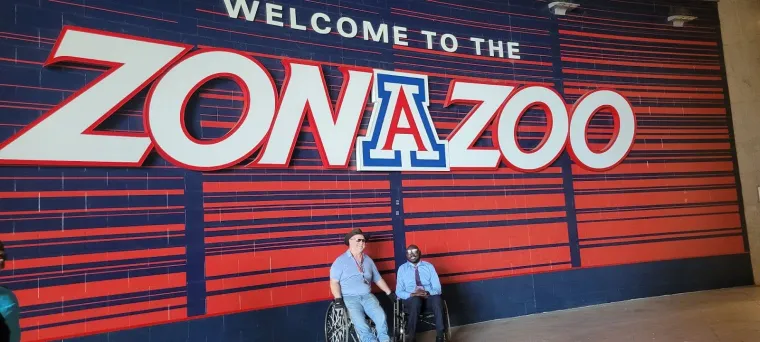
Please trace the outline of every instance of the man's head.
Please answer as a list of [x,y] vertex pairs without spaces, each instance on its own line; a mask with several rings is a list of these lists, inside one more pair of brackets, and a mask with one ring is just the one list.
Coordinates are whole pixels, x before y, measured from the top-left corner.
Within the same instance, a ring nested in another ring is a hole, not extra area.
[[0,241],[0,269],[4,269],[5,267],[5,261],[7,256],[5,250],[4,245],[2,241]]
[[349,247],[352,253],[362,253],[366,245],[366,238],[364,234],[361,229],[355,228],[350,231],[345,237],[344,240],[345,244]]
[[408,261],[414,264],[418,263],[422,255],[421,251],[416,245],[412,244],[407,247],[406,252],[406,257]]

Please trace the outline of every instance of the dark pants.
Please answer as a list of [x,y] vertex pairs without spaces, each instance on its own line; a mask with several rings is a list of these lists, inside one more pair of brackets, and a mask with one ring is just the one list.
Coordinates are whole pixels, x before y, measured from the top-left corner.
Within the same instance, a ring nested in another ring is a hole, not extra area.
[[407,332],[413,336],[416,332],[417,323],[421,312],[426,308],[434,313],[435,319],[436,330],[439,336],[442,336],[444,330],[443,303],[440,295],[434,295],[426,298],[420,297],[411,297],[403,301],[406,313],[408,314],[407,327]]

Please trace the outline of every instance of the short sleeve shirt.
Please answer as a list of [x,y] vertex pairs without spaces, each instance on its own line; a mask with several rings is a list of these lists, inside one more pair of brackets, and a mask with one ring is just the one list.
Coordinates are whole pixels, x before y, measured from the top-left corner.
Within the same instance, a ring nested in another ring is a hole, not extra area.
[[[340,283],[342,296],[356,296],[369,294],[371,290],[371,284],[380,280],[381,277],[376,266],[371,258],[365,254],[361,266],[354,258],[348,250],[336,258],[331,267],[330,272],[330,279],[339,281]],[[364,272],[359,272],[362,267]]]

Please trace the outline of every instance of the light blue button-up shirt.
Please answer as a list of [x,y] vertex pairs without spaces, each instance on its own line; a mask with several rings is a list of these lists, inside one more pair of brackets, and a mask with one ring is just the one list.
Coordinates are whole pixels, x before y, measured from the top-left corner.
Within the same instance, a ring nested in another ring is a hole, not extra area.
[[[341,289],[341,296],[356,296],[369,294],[371,289],[371,284],[380,280],[381,278],[379,271],[371,258],[365,254],[362,262],[364,273],[362,274],[359,270],[358,263],[348,250],[335,259],[330,269],[330,280],[339,280]],[[363,279],[366,279],[366,284]]]
[[[415,266],[410,262],[405,262],[399,269],[397,273],[396,295],[402,299],[408,299],[416,289],[415,270]],[[434,266],[428,262],[420,260],[418,263],[419,273],[421,282],[425,291],[428,291],[432,295],[440,295],[442,292],[440,281]]]

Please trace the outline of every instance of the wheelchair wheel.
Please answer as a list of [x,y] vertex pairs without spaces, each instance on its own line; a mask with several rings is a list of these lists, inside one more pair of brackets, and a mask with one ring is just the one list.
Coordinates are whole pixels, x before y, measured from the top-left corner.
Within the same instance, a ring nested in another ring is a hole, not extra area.
[[343,309],[338,309],[334,307],[334,303],[331,302],[328,307],[325,319],[325,342],[349,342],[349,328],[347,312]]
[[449,312],[446,301],[444,299],[443,303],[444,321],[444,329],[445,341],[450,342],[452,337],[450,320]]
[[406,342],[406,318],[405,314],[402,309],[402,305],[401,300],[397,300],[394,303],[393,316],[393,335],[391,336],[394,342]]
[[[361,342],[355,330],[353,325],[350,321],[348,314],[347,309],[338,309],[334,307],[334,303],[331,302],[328,307],[325,319],[325,342]],[[374,323],[366,315],[365,318],[372,334],[376,335],[376,328]]]

